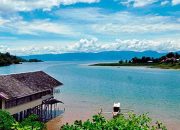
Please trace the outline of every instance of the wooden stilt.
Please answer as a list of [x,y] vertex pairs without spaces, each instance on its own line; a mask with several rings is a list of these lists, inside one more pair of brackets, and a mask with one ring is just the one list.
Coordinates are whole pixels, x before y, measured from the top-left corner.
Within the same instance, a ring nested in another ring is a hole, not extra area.
[[53,116],[52,105],[51,103],[51,105],[51,120]]
[[23,117],[23,113],[22,110],[19,114],[19,121],[22,121]]

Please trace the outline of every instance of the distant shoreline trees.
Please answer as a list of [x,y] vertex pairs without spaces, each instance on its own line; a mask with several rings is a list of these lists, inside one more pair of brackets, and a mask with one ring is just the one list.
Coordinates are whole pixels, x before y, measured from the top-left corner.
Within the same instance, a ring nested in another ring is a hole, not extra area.
[[167,54],[166,55],[159,58],[147,57],[144,56],[140,58],[136,57],[135,57],[130,60],[121,60],[117,63],[100,63],[89,65],[92,66],[144,66],[153,68],[170,69],[180,69],[180,54],[171,52]]
[[8,52],[4,53],[0,53],[0,66],[8,66],[14,64],[19,64],[23,62],[43,62],[41,60],[35,59],[31,59],[27,60],[17,56],[12,55]]
[[120,60],[122,61],[119,61],[119,64],[128,63],[135,63],[133,64],[139,63],[137,64],[143,63],[141,64],[146,63],[178,63],[180,59],[180,54],[171,52],[167,54],[166,55],[159,58],[148,57],[142,56],[144,57],[140,58],[135,57],[128,61],[127,60],[125,61]]

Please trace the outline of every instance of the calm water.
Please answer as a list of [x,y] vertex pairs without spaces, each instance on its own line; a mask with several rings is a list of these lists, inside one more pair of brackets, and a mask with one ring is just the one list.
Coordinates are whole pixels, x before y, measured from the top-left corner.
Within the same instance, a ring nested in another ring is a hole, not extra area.
[[83,114],[83,113],[90,114],[91,112],[96,113],[101,107],[105,111],[111,111],[113,102],[121,102],[122,108],[126,108],[133,109],[135,112],[140,113],[148,112],[153,117],[160,119],[175,120],[180,121],[180,71],[172,70],[168,70],[141,68],[123,67],[119,68],[115,67],[92,67],[85,65],[88,63],[72,62],[45,62],[43,63],[28,63],[20,65],[16,65],[5,67],[0,67],[0,74],[7,74],[40,70],[42,70],[55,77],[60,81],[64,83],[64,86],[60,87],[61,93],[55,95],[55,97],[65,102],[66,112],[67,113],[72,116],[83,118],[79,116]]

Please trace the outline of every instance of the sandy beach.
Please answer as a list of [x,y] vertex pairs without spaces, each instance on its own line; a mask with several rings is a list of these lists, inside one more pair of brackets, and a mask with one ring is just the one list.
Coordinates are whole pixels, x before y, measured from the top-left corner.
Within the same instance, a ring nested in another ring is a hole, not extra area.
[[[69,119],[65,118],[62,116],[60,117],[58,117],[50,121],[46,124],[47,126],[47,130],[60,130],[60,129],[62,125],[67,123],[67,122],[71,124],[72,123],[78,118],[76,118],[75,120],[75,117],[70,116]],[[166,126],[168,130],[179,130],[180,126],[180,120],[179,122],[177,121],[168,121],[164,123]],[[92,116],[87,116],[85,119],[85,115],[83,118],[80,118],[78,119],[82,119],[84,122],[86,119],[90,119],[88,118]]]
[[[73,108],[75,109],[73,111],[72,108],[67,108],[65,113],[63,115],[56,118],[48,122],[47,122],[46,126],[47,124],[47,129],[50,130],[60,130],[60,128],[63,124],[70,123],[70,124],[74,122],[76,120],[80,120],[84,121],[88,119],[90,119],[93,117],[91,116],[98,113],[98,110],[90,111],[86,111],[86,109]],[[72,111],[69,111],[70,110]]]
[[[83,110],[77,109],[76,108],[76,112],[72,111],[67,111],[62,115],[50,121],[46,124],[47,126],[47,130],[60,130],[60,129],[62,125],[67,123],[71,124],[72,123],[76,120],[80,120],[84,121],[88,119],[91,119],[93,115],[98,113],[98,109],[97,111],[85,111],[82,109]],[[165,124],[168,130],[179,130],[180,126],[180,121],[176,120],[166,119],[161,119],[163,123],[164,124]],[[103,115],[108,119],[112,118],[111,117],[111,115]],[[155,119],[154,121],[156,121]]]

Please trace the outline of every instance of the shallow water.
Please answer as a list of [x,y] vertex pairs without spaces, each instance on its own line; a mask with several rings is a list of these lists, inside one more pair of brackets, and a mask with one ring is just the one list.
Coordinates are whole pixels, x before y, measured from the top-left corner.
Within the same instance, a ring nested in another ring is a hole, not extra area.
[[0,67],[0,74],[6,74],[24,72],[39,70],[42,70],[46,72],[56,78],[60,81],[64,83],[64,85],[58,88],[61,92],[55,94],[55,97],[65,102],[65,106],[61,106],[66,108],[65,118],[71,118],[71,120],[79,118],[84,119],[93,113],[97,113],[102,107],[104,111],[111,111],[113,102],[121,102],[121,107],[124,108],[133,109],[136,113],[140,113],[149,112],[150,116],[157,119],[162,119],[166,121],[171,120],[179,122],[180,120],[180,71],[176,70],[169,70],[155,69],[139,67],[97,67],[87,66],[87,62],[44,62],[42,63],[27,63],[19,65],[14,65],[6,67]]

